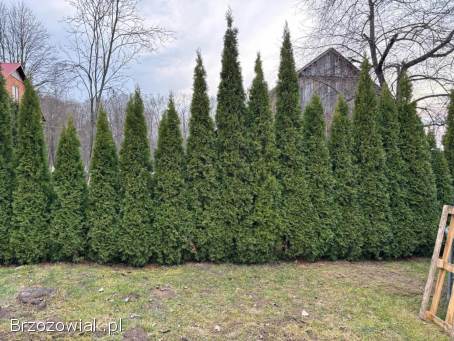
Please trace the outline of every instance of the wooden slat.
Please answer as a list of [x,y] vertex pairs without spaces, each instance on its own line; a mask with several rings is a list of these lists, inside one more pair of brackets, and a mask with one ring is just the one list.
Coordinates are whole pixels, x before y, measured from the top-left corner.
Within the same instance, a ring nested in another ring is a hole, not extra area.
[[454,273],[454,265],[450,263],[445,263],[442,258],[437,261],[437,268],[446,270],[447,271]]
[[433,322],[440,327],[452,337],[453,335],[453,326],[447,323],[443,320],[438,317],[433,315],[428,311],[426,313],[426,317],[425,319]]
[[430,313],[435,316],[437,312],[439,304],[441,298],[442,290],[445,278],[446,272],[446,271],[441,269],[438,274],[433,297],[430,309]]
[[[435,288],[431,306],[430,311],[433,315],[436,315],[441,297],[444,282],[446,274],[446,270],[444,268],[440,268],[438,276],[437,281]],[[451,220],[449,226],[448,234],[443,252],[442,260],[442,264],[444,265],[448,264],[449,259],[449,255],[451,251],[453,242],[454,234],[454,217],[451,216]]]
[[447,333],[451,333],[452,327],[449,325],[443,320],[436,316],[434,316],[432,320],[433,322],[444,329]]
[[454,317],[454,296],[452,293],[449,302],[445,320],[448,325],[450,325],[452,328]]
[[425,287],[422,301],[420,309],[419,315],[421,319],[426,319],[426,312],[428,307],[434,284],[435,275],[437,270],[437,261],[438,261],[442,244],[444,235],[444,231],[446,226],[448,215],[449,213],[454,214],[454,207],[452,206],[444,205],[440,219],[438,231],[433,253],[427,281]]

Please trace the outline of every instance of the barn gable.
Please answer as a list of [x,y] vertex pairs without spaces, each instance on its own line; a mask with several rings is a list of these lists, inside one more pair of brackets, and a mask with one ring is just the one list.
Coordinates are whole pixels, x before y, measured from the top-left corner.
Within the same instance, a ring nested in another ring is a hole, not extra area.
[[320,98],[324,107],[327,131],[330,127],[337,100],[339,95],[343,95],[350,107],[352,108],[355,96],[360,71],[346,58],[336,50],[331,48],[321,54],[298,71],[300,90],[301,106],[303,109],[310,100],[313,95],[317,94]]

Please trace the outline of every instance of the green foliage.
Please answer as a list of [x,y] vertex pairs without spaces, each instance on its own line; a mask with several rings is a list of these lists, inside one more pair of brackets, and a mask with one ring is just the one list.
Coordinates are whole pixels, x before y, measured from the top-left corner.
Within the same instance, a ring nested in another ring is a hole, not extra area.
[[189,211],[191,215],[191,225],[190,229],[192,236],[190,241],[195,259],[200,261],[209,259],[208,242],[212,239],[211,234],[216,233],[214,205],[217,199],[216,183],[216,151],[215,147],[216,137],[214,129],[214,122],[210,116],[209,99],[207,92],[206,75],[203,65],[200,53],[198,53],[196,65],[194,72],[193,95],[191,105],[191,116],[189,124],[189,129],[190,133],[187,142],[186,174],[187,192],[187,202]]
[[72,261],[76,261],[85,255],[87,226],[86,221],[87,191],[87,187],[84,175],[84,170],[80,152],[80,144],[72,118],[70,118],[66,127],[62,131],[57,150],[55,170],[52,175],[55,194],[55,200],[53,204],[50,233],[50,247],[51,251],[50,258],[56,261],[67,260]]
[[186,205],[184,174],[185,170],[185,158],[179,120],[172,97],[170,97],[167,110],[162,120],[159,128],[158,143],[157,149],[155,155],[155,178],[156,186],[155,190],[156,208],[153,233],[157,234],[154,240],[157,240],[156,251],[156,260],[162,264],[176,264],[181,263],[184,255],[188,253],[188,217]]
[[10,238],[11,248],[14,252],[13,259],[19,263],[32,263],[45,260],[47,256],[50,208],[52,194],[42,126],[42,117],[38,97],[30,83],[26,82],[26,88],[25,93],[21,101],[18,120],[18,128],[17,145],[15,150],[17,161],[15,188],[13,194],[13,225]]
[[364,237],[363,256],[367,258],[373,258],[378,259],[389,256],[391,252],[390,248],[391,234],[389,219],[390,215],[388,189],[385,172],[386,160],[379,128],[377,116],[376,90],[375,85],[369,75],[370,66],[367,59],[363,59],[353,115],[354,145],[354,152],[357,175],[357,184],[358,202],[362,213],[361,228]]
[[88,236],[89,255],[91,259],[101,263],[111,262],[117,260],[118,249],[119,207],[120,196],[119,195],[119,170],[118,159],[115,145],[108,121],[106,112],[101,109],[98,116],[93,153],[90,168],[89,181],[89,191],[87,217],[89,229]]
[[150,152],[147,136],[147,128],[144,116],[144,107],[140,94],[137,89],[128,103],[126,115],[124,141],[120,153],[120,177],[122,201],[121,206],[121,223],[118,236],[118,242],[122,260],[133,266],[142,266],[146,264],[150,257],[153,249],[156,245],[156,241],[151,239],[151,235],[153,216],[152,193],[152,180],[151,176],[152,168]]
[[448,164],[451,174],[451,178],[454,178],[454,88],[450,93],[450,100],[448,108],[448,112],[446,122],[446,131],[443,137],[444,154]]
[[405,197],[405,183],[404,170],[406,166],[402,158],[400,147],[400,127],[397,109],[395,101],[386,85],[382,89],[378,107],[378,119],[380,131],[386,156],[386,164],[385,173],[388,184],[388,190],[390,202],[390,211],[389,222],[393,236],[391,246],[391,255],[395,257],[406,256],[410,256],[414,249],[415,237],[411,220],[412,213],[407,204]]
[[309,199],[307,183],[304,172],[304,164],[302,154],[302,138],[301,127],[302,123],[298,81],[288,27],[286,26],[284,32],[283,41],[280,54],[280,63],[277,88],[276,89],[276,108],[275,125],[276,143],[278,150],[278,163],[277,178],[281,188],[282,199],[279,206],[279,213],[282,220],[282,229],[280,234],[282,241],[282,257],[289,259],[296,257],[304,257],[310,260],[316,259],[322,256],[322,250],[317,248],[317,226],[320,226],[317,216],[313,214],[314,208]]
[[247,163],[248,141],[245,126],[246,106],[240,66],[238,59],[237,29],[232,27],[232,17],[230,11],[227,15],[227,28],[224,38],[224,45],[222,57],[222,67],[217,98],[217,109],[216,113],[218,162],[217,163],[219,199],[216,209],[217,215],[217,228],[210,237],[210,253],[209,258],[213,260],[233,260],[235,251],[236,234],[246,228],[246,220],[252,209],[252,197],[249,185],[250,177],[250,170]]
[[356,174],[353,155],[353,138],[352,123],[348,116],[349,109],[344,97],[339,97],[335,112],[333,118],[329,143],[329,148],[334,180],[333,199],[338,208],[339,217],[336,228],[333,243],[329,253],[332,257],[343,258],[354,260],[359,259],[361,255],[364,235],[360,225],[361,212],[359,208],[356,187]]
[[253,206],[244,229],[240,230],[236,238],[237,260],[242,263],[257,263],[269,261],[275,258],[278,253],[279,220],[277,206],[279,197],[278,184],[274,174],[276,167],[276,151],[274,131],[274,122],[268,95],[268,88],[264,78],[260,56],[258,56],[255,65],[255,77],[250,90],[247,117],[247,125],[249,142],[248,157],[251,173],[251,181],[249,185],[253,195]]
[[431,165],[431,158],[427,142],[422,123],[416,112],[416,103],[411,101],[412,94],[411,83],[406,74],[404,74],[399,81],[397,95],[397,104],[400,127],[400,148],[402,157],[405,163],[404,172],[403,176],[405,180],[405,198],[408,205],[412,212],[412,227],[415,237],[411,236],[416,243],[411,251],[415,250],[417,254],[422,254],[426,255],[432,252],[436,232],[438,216],[435,179]]
[[312,214],[317,215],[317,219],[322,223],[312,228],[317,236],[316,243],[311,246],[321,255],[326,255],[332,258],[337,258],[337,253],[332,246],[334,241],[333,235],[338,217],[338,211],[333,199],[333,176],[330,162],[330,158],[325,136],[325,124],[323,108],[319,96],[313,96],[311,100],[307,105],[303,113],[303,126],[302,133],[303,137],[302,148],[304,164],[304,168],[307,179],[308,187],[308,196],[310,201],[314,207]]
[[12,109],[10,105],[10,99],[5,87],[5,79],[0,75],[0,262],[6,262],[10,259],[9,241],[12,213],[12,194],[14,186],[14,171],[12,129]]
[[441,212],[443,205],[452,205],[454,197],[453,198],[454,192],[451,175],[449,169],[448,164],[442,151],[437,147],[434,133],[429,131],[428,138],[428,142],[431,153],[431,160],[432,168],[435,178],[437,191],[438,211]]

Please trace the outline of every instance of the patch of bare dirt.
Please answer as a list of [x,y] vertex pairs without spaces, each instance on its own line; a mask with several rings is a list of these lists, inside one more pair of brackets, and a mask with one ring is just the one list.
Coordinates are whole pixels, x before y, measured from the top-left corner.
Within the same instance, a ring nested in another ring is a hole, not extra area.
[[174,289],[173,289],[168,285],[164,286],[157,286],[156,288],[152,289],[152,295],[156,298],[163,300],[174,298],[176,295],[176,293]]
[[140,295],[136,293],[130,293],[124,297],[123,300],[123,301],[127,303],[129,302],[133,302],[137,301],[140,297]]
[[410,274],[383,267],[380,263],[368,262],[364,263],[352,263],[349,268],[353,270],[349,272],[347,267],[343,275],[355,280],[358,283],[365,287],[370,286],[370,282],[375,286],[381,287],[393,293],[412,296],[420,294],[423,288],[424,283],[420,279],[416,278]]
[[412,296],[420,294],[423,288],[424,282],[408,273],[385,267],[385,263],[371,261],[357,262],[339,261],[333,262],[321,261],[316,263],[298,262],[298,266],[310,268],[316,268],[320,270],[320,274],[330,278],[334,278],[340,281],[351,283],[352,282],[357,286],[362,288],[375,287],[382,288],[391,293],[407,296]]
[[135,327],[137,328],[130,329],[126,331],[123,335],[123,340],[126,341],[146,341],[150,340],[150,339],[144,329],[139,327]]

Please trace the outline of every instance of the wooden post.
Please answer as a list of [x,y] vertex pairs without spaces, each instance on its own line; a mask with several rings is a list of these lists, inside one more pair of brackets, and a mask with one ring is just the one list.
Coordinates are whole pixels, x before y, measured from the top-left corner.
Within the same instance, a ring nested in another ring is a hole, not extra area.
[[433,253],[430,267],[427,281],[425,287],[422,301],[419,313],[419,317],[424,320],[426,319],[426,312],[428,309],[430,299],[433,288],[435,276],[437,268],[437,263],[439,258],[445,230],[448,216],[448,213],[452,213],[453,207],[444,204],[440,220],[439,225],[437,236]]

